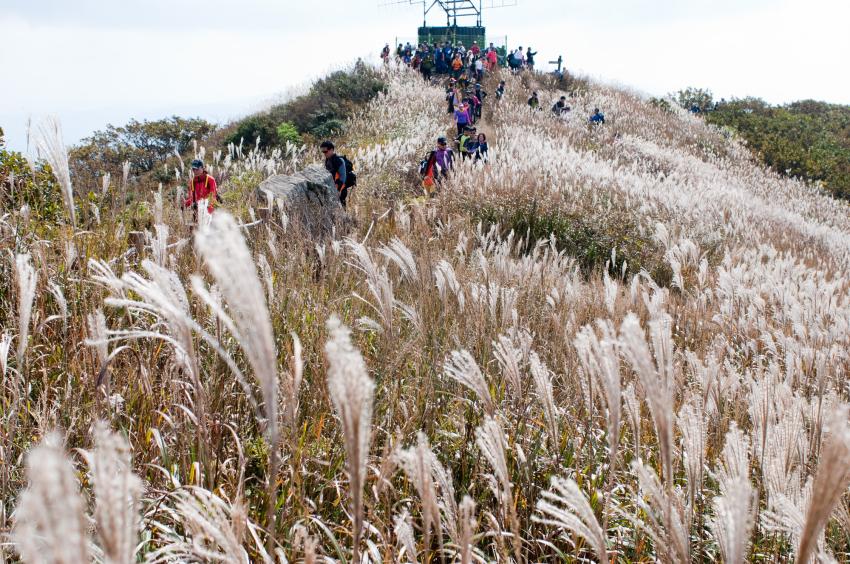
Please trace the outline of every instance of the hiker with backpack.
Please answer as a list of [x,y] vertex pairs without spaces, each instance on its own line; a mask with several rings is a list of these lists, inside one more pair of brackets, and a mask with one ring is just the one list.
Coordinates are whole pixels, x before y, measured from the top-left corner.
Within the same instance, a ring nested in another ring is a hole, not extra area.
[[503,97],[505,92],[505,88],[506,84],[504,80],[501,80],[496,90],[496,96],[497,100],[501,100]]
[[561,96],[558,102],[553,105],[551,110],[553,114],[559,117],[564,115],[571,111],[570,105],[567,105],[565,96]]
[[531,97],[529,98],[527,103],[529,107],[533,110],[538,110],[540,105],[540,104],[537,92],[535,92],[537,91],[533,92]]
[[206,200],[208,213],[213,213],[215,202],[223,202],[217,191],[217,184],[215,178],[206,171],[203,162],[199,159],[194,159],[191,164],[192,175],[190,179],[187,198],[183,201],[183,208],[191,208],[193,212],[193,221],[197,223],[197,216],[198,202]]
[[356,185],[356,176],[353,169],[353,164],[348,158],[336,154],[334,145],[331,141],[328,140],[321,142],[320,149],[325,158],[324,166],[332,176],[338,191],[340,204],[345,208],[349,189]]
[[419,171],[421,176],[423,177],[422,186],[426,194],[430,195],[434,188],[438,186],[448,175],[448,172],[453,168],[454,160],[454,153],[448,146],[447,141],[445,137],[438,137],[436,150],[430,152],[420,163]]

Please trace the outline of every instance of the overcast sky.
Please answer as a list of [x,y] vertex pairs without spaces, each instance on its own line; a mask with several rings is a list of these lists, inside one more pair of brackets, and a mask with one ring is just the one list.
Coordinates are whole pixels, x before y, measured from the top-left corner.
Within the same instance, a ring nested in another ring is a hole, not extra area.
[[[244,115],[333,68],[352,62],[359,56],[374,58],[385,42],[414,38],[422,19],[421,5],[388,7],[385,0],[85,0],[1,0],[0,9],[0,120],[10,146],[24,149],[27,118],[37,120],[47,114],[58,115],[64,124],[66,142],[72,143],[109,123],[122,124],[132,117],[153,119],[175,114],[223,121]],[[850,75],[846,59],[850,51],[850,0],[518,0],[518,6],[487,11],[484,20],[491,38],[506,36],[511,47],[532,45],[543,63],[563,55],[569,69],[657,96],[689,85],[710,88],[717,98],[753,95],[777,103],[809,98],[850,104]]]

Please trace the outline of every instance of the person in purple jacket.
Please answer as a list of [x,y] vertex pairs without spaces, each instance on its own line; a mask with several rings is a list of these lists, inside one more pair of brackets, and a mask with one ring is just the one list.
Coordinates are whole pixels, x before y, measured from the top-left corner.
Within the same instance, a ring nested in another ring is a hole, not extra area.
[[455,122],[457,127],[458,137],[462,134],[465,128],[470,124],[471,120],[469,105],[464,102],[455,110],[454,114]]

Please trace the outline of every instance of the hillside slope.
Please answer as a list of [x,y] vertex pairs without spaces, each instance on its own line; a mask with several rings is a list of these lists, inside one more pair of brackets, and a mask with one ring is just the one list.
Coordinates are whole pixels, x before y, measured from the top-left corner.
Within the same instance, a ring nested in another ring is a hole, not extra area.
[[[314,149],[208,155],[213,173],[227,170],[226,209],[215,212],[192,242],[178,210],[157,194],[147,209],[126,211],[107,198],[87,202],[78,227],[31,222],[18,210],[3,210],[2,246],[15,260],[3,262],[2,440],[2,527],[8,530],[19,507],[12,543],[25,556],[52,549],[130,558],[141,529],[140,558],[152,561],[435,561],[715,561],[848,556],[850,440],[845,376],[850,370],[850,215],[847,205],[757,166],[747,151],[687,112],[666,113],[626,92],[594,85],[572,97],[566,119],[526,109],[527,87],[537,88],[544,106],[562,94],[537,78],[506,76],[509,94],[485,117],[494,130],[489,165],[461,164],[434,199],[420,197],[416,164],[451,126],[441,90],[403,69],[384,70],[387,89],[348,124],[340,152],[353,158],[360,180],[349,202],[357,226],[334,240],[311,242],[275,207],[268,222],[254,225],[256,185],[269,174],[293,171],[318,158]],[[126,240],[131,215],[151,223],[141,264]],[[603,109],[608,123],[591,129],[585,120],[595,106]],[[79,525],[82,512],[93,515],[96,534]],[[120,434],[91,432],[98,419]],[[59,428],[65,442],[44,438]],[[87,478],[82,486],[67,459]]]

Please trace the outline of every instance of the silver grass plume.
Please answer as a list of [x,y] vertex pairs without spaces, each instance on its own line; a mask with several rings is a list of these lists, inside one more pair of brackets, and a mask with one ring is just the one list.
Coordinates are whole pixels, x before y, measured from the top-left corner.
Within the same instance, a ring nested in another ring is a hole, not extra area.
[[76,228],[75,208],[68,159],[68,153],[63,140],[61,125],[58,119],[54,117],[48,117],[38,127],[39,136],[37,145],[39,150],[50,165],[54,175],[61,189],[64,203],[73,227]]
[[68,308],[68,304],[61,287],[56,283],[51,281],[48,285],[48,289],[55,299],[60,311],[59,315],[63,323],[63,330],[67,332],[68,324],[68,319],[69,313]]
[[8,357],[11,346],[12,338],[9,334],[4,332],[0,338],[0,380],[4,379],[8,369]]
[[493,347],[493,354],[496,359],[506,383],[508,390],[511,394],[515,402],[519,402],[523,399],[522,380],[522,373],[523,355],[521,350],[514,346],[513,341],[508,337],[504,335],[500,335],[497,340],[492,343]]
[[701,398],[697,397],[684,404],[679,411],[677,418],[682,440],[682,456],[687,478],[688,501],[691,516],[693,516],[697,495],[701,492],[704,475],[707,427],[704,417],[704,409]]
[[[164,506],[163,510],[169,515],[174,523],[181,525],[185,533],[179,535],[173,527],[164,530],[163,539],[168,543],[147,558],[149,562],[219,562],[229,564],[244,564],[250,560],[239,533],[240,526],[234,523],[234,507],[226,500],[203,488],[192,486],[187,486],[175,494],[176,502],[175,507]],[[262,561],[269,562],[270,558],[254,534],[255,547]],[[249,530],[256,527],[248,522]]]
[[346,454],[346,463],[351,499],[351,513],[353,521],[353,545],[354,561],[358,561],[360,552],[359,545],[363,524],[363,489],[365,484],[367,460],[371,441],[371,430],[374,390],[374,383],[369,374],[362,356],[351,342],[349,329],[343,325],[335,315],[327,320],[327,327],[330,337],[325,347],[328,364],[327,379],[328,391],[339,420],[344,438]]
[[733,421],[725,438],[725,442],[718,466],[713,474],[718,483],[720,494],[714,500],[715,517],[709,521],[709,526],[716,537],[722,559],[727,564],[745,562],[748,550],[748,544],[755,521],[755,512],[756,494],[749,478],[749,440]]
[[542,499],[538,501],[536,508],[544,517],[533,516],[533,521],[556,527],[574,534],[584,539],[593,550],[599,560],[603,564],[608,564],[608,558],[606,544],[606,536],[588,500],[574,480],[553,476],[551,480],[551,490],[541,492]]
[[405,473],[408,479],[414,486],[421,500],[421,507],[424,537],[424,546],[428,549],[431,545],[430,541],[432,532],[436,530],[439,536],[439,542],[442,546],[440,513],[435,485],[432,472],[434,455],[430,447],[426,436],[420,430],[417,434],[417,441],[415,446],[407,449],[399,449],[395,454],[395,460],[397,464]]
[[609,459],[612,469],[616,466],[620,430],[621,410],[621,382],[616,332],[611,321],[597,320],[597,332],[589,325],[582,328],[577,334],[573,342],[583,369],[596,383],[606,408],[607,435],[609,450]]
[[[240,228],[234,218],[225,212],[219,210],[198,232],[195,241],[196,248],[216,282],[230,308],[230,316],[226,315],[205,291],[199,293],[221,318],[245,353],[260,387],[264,404],[265,423],[264,430],[269,446],[269,472],[267,478],[267,526],[272,532],[268,540],[268,551],[272,550],[274,535],[275,504],[277,483],[279,437],[277,356],[272,325],[262,285],[259,279],[256,266]],[[203,287],[196,278],[192,283],[197,291]]]
[[672,358],[672,339],[670,331],[670,320],[668,316],[650,322],[650,331],[655,358],[654,362],[638,319],[634,314],[629,314],[622,323],[620,330],[620,338],[623,354],[630,362],[639,379],[654,422],[658,439],[664,478],[668,488],[672,488],[673,480],[672,462],[673,458],[673,389]]
[[419,273],[415,258],[411,250],[398,238],[394,237],[388,245],[381,245],[377,250],[377,252],[387,258],[398,267],[404,279],[411,283],[417,283],[419,280]]
[[548,432],[552,446],[555,451],[558,449],[560,438],[558,419],[558,409],[555,403],[554,398],[552,380],[552,373],[541,360],[535,351],[529,352],[529,368],[535,387],[537,395],[542,405],[544,414],[548,428]]
[[484,422],[475,430],[476,444],[480,451],[491,467],[494,472],[485,476],[494,495],[498,501],[502,513],[504,525],[509,525],[512,530],[514,549],[516,559],[520,560],[521,541],[514,509],[512,484],[507,463],[507,440],[499,422],[490,416],[485,416]]
[[626,516],[632,523],[646,531],[653,541],[661,561],[667,563],[689,562],[690,558],[689,532],[683,506],[677,492],[668,485],[665,490],[654,470],[639,461],[632,461],[632,472],[637,475],[640,492],[647,497],[647,502],[640,493],[634,497],[635,504],[646,516],[644,520],[630,516]]
[[827,435],[820,453],[818,467],[813,482],[811,495],[796,561],[800,563],[807,563],[817,548],[818,540],[833,511],[850,484],[850,429],[847,422],[848,416],[846,404],[834,409],[825,430]]
[[16,549],[24,562],[51,564],[76,564],[90,562],[84,505],[73,467],[60,446],[61,440],[57,434],[50,434],[27,455],[27,467],[28,487],[20,495],[15,514],[15,521],[11,536]]
[[475,517],[475,502],[470,496],[466,495],[461,502],[459,507],[460,527],[460,536],[459,543],[461,564],[471,564],[473,560],[472,553],[472,548],[474,543],[473,539],[477,528],[477,521]]
[[634,457],[640,458],[641,409],[641,405],[636,395],[635,389],[633,384],[629,384],[623,393],[623,404],[629,423],[632,428],[634,439]]
[[133,564],[136,560],[134,555],[138,537],[140,522],[139,513],[142,488],[141,480],[132,472],[130,447],[124,438],[112,432],[102,422],[95,425],[95,451],[87,456],[96,500],[94,515],[105,564]]
[[86,325],[88,337],[86,343],[94,349],[97,357],[99,368],[101,369],[107,364],[109,356],[108,329],[105,316],[101,309],[97,309],[95,312],[86,316]]
[[399,544],[404,548],[406,552],[405,556],[407,561],[413,563],[417,562],[417,554],[415,536],[409,512],[405,509],[402,513],[394,518],[394,526],[393,530],[397,539]]
[[[234,218],[225,212],[219,211],[213,215],[210,225],[198,232],[195,242],[196,249],[203,259],[229,307],[229,316],[223,320],[243,350],[254,372],[262,393],[266,419],[265,423],[267,439],[277,449],[277,357],[272,326],[263,290],[253,258],[239,227]],[[214,309],[220,318],[224,312],[218,307]]]
[[467,350],[451,351],[451,353],[444,363],[444,374],[472,391],[483,405],[486,415],[491,416],[495,414],[495,405],[491,395],[489,387],[480,369],[471,354]]
[[18,290],[18,318],[19,332],[17,350],[17,370],[23,375],[24,363],[24,357],[28,342],[29,327],[37,283],[37,274],[31,263],[29,254],[18,254],[15,260],[15,268]]

